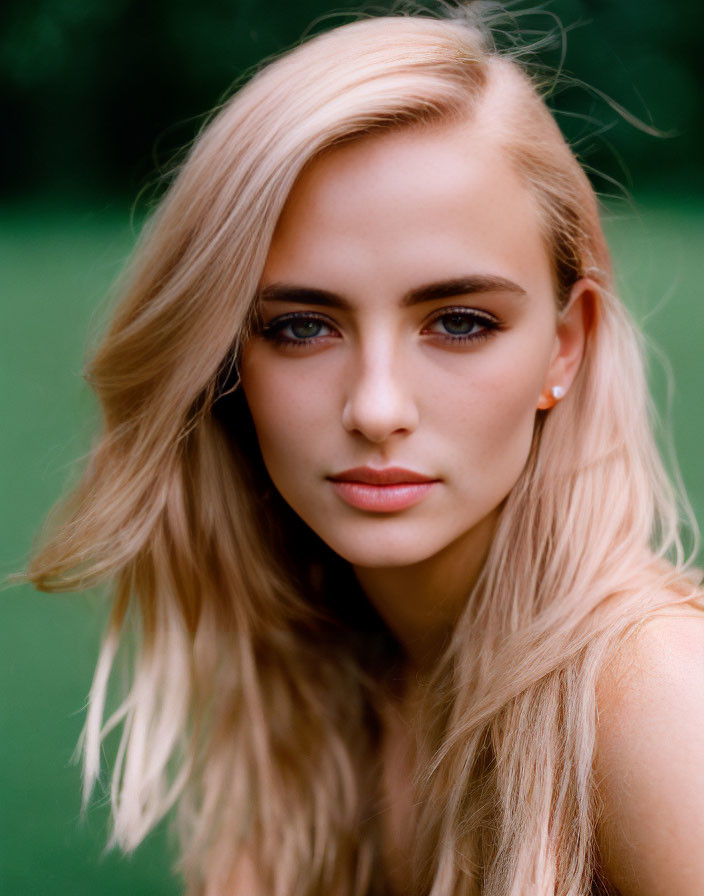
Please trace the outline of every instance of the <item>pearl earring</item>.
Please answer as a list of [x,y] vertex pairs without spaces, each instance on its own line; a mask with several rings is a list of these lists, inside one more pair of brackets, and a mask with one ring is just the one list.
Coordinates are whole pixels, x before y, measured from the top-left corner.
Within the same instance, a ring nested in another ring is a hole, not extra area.
[[557,385],[552,387],[551,392],[553,397],[557,400],[561,399],[565,394],[565,389],[561,386]]

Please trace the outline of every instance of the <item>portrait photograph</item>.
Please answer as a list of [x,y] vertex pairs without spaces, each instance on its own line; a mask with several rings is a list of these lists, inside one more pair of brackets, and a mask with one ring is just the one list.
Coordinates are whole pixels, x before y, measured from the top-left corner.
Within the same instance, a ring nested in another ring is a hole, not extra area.
[[0,190],[2,433],[0,444],[1,713],[0,894],[14,896],[696,896],[704,895],[704,407],[704,192],[701,9],[694,1],[616,0],[400,0],[340,6],[325,1],[7,0],[0,15]]

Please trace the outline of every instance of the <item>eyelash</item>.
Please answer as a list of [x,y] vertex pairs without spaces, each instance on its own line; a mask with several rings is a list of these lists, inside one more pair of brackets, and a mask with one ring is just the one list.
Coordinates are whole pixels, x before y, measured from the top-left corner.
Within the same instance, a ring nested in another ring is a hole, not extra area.
[[[463,334],[435,333],[445,342],[454,345],[480,342],[490,337],[493,332],[501,329],[501,324],[493,317],[462,306],[441,309],[424,327],[424,332],[431,325],[447,317],[459,317],[474,324],[480,324],[485,328],[481,331],[473,334]],[[314,344],[323,337],[317,335],[313,337],[298,339],[293,339],[283,336],[283,330],[290,324],[296,322],[318,321],[328,327],[333,327],[324,316],[309,312],[293,312],[277,318],[260,328],[259,333],[266,339],[278,345],[299,348]]]

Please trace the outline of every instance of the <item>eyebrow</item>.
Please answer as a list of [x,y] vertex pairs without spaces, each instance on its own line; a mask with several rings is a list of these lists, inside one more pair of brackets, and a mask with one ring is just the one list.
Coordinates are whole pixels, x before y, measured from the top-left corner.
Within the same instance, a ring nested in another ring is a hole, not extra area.
[[[508,293],[525,297],[528,293],[520,285],[508,279],[499,276],[479,274],[450,279],[425,285],[411,290],[404,295],[401,301],[401,307],[410,307],[421,303],[464,295],[472,295],[497,292]],[[343,310],[351,310],[351,303],[343,297],[327,290],[281,283],[273,283],[259,290],[257,298],[263,301],[288,302],[337,308]]]

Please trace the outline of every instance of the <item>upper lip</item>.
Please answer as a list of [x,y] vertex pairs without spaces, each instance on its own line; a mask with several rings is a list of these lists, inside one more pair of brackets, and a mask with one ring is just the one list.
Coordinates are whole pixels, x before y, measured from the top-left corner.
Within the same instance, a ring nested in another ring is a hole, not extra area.
[[349,469],[327,477],[334,481],[349,481],[360,482],[377,485],[384,485],[400,483],[412,483],[438,481],[433,478],[417,472],[398,467],[391,467],[379,469],[366,466]]

